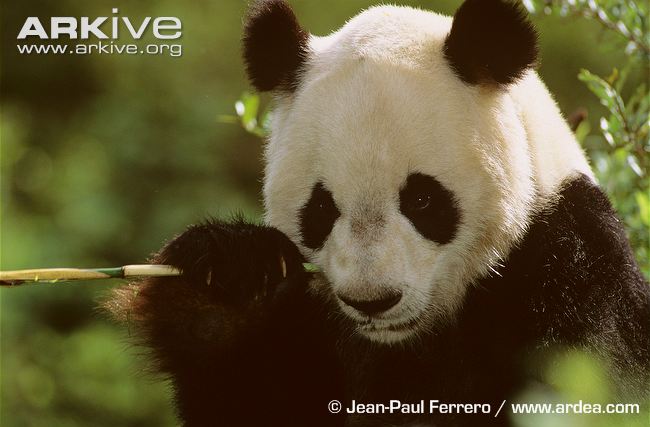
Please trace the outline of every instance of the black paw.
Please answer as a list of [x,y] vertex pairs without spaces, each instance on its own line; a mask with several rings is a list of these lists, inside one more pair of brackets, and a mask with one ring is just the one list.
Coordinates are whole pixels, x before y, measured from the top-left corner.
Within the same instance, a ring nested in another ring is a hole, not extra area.
[[214,221],[192,226],[186,231],[168,243],[155,258],[155,262],[173,265],[182,271],[184,281],[190,285],[207,293],[221,303],[237,305],[254,303],[259,304],[275,301],[292,291],[296,287],[306,284],[307,275],[302,267],[303,259],[298,249],[286,235],[274,228],[247,223],[239,220],[230,223]]

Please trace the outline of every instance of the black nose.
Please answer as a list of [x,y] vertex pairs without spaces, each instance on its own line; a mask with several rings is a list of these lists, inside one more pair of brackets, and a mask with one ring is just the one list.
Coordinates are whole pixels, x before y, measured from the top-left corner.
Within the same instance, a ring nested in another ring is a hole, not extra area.
[[369,316],[375,315],[386,311],[397,304],[401,300],[402,292],[397,290],[392,290],[388,291],[385,291],[375,299],[367,300],[354,299],[340,294],[337,296],[346,304]]

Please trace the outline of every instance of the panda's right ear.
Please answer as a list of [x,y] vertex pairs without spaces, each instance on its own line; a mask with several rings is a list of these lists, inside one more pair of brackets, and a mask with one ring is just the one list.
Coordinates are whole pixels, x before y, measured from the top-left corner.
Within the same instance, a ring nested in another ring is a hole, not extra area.
[[243,42],[243,54],[249,79],[255,88],[260,91],[280,90],[292,91],[298,86],[298,74],[307,56],[309,34],[300,26],[294,13],[290,6],[284,0],[257,0],[251,6],[244,25]]

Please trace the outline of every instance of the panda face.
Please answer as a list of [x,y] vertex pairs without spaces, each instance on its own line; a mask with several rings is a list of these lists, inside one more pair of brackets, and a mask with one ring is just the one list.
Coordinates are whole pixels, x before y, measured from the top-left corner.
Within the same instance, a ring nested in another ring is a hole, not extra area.
[[[307,259],[322,268],[311,284],[314,291],[335,299],[342,313],[357,324],[356,332],[374,341],[388,343],[407,341],[456,315],[468,288],[481,276],[498,273],[499,263],[523,235],[542,186],[551,186],[574,166],[569,162],[543,176],[537,172],[561,151],[537,148],[531,121],[551,117],[552,129],[564,129],[559,114],[533,71],[527,70],[534,60],[534,32],[514,3],[498,0],[467,0],[453,18],[410,8],[385,6],[368,9],[327,37],[307,36],[284,1],[266,0],[248,20],[245,37],[245,54],[251,79],[261,91],[273,87],[276,98],[270,139],[267,145],[264,191],[267,222],[287,234],[299,247]],[[495,23],[502,31],[493,46],[485,46],[485,39]],[[537,110],[529,112],[527,95],[539,94]],[[557,134],[557,148],[571,138],[569,131]],[[269,60],[276,46],[285,46],[278,52],[278,60]],[[287,48],[295,53],[294,61],[286,62]],[[578,149],[568,158],[584,159]],[[265,32],[276,25],[284,31]]]
[[[471,280],[487,268],[503,249],[497,242],[511,242],[521,229],[507,211],[510,206],[527,206],[527,188],[513,198],[501,183],[520,179],[517,171],[491,167],[507,164],[507,156],[527,158],[514,144],[493,148],[509,138],[523,137],[523,129],[506,97],[498,93],[483,93],[458,81],[439,54],[441,74],[366,57],[353,57],[338,67],[313,68],[305,74],[303,85],[292,98],[279,99],[275,112],[273,132],[267,150],[265,190],[268,222],[287,234],[324,273],[314,286],[335,296],[342,311],[358,323],[358,332],[376,341],[395,342],[414,335],[455,312]],[[525,180],[512,183],[511,189],[531,185]],[[506,113],[497,123],[493,114],[502,111]]]

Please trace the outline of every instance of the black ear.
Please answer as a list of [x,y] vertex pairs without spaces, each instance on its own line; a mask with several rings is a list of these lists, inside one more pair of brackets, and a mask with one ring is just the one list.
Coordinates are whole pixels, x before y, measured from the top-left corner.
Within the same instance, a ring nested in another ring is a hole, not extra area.
[[244,26],[243,45],[243,53],[249,79],[255,88],[262,92],[276,89],[292,91],[297,85],[297,75],[306,57],[308,49],[308,33],[301,28],[290,6],[284,0],[258,0],[251,6]]
[[536,31],[519,3],[511,0],[466,0],[455,13],[451,30],[445,41],[444,54],[455,73],[468,84],[495,83],[506,85],[514,82],[529,68],[536,64],[538,51]]

